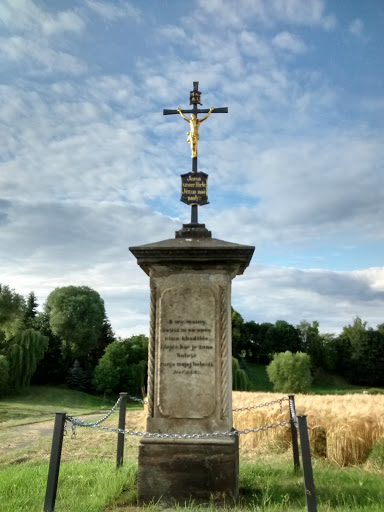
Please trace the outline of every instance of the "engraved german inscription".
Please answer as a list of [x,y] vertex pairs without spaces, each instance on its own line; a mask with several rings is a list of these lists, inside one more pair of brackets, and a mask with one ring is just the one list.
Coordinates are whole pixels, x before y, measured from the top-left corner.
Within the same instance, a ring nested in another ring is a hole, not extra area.
[[189,205],[200,205],[208,204],[207,187],[207,182],[208,174],[201,172],[192,172],[181,175],[182,186],[181,187],[181,201]]

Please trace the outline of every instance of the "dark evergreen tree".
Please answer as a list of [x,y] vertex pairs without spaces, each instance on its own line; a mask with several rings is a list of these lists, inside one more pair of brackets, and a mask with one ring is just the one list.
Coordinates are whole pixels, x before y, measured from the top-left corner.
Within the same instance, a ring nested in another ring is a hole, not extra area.
[[351,325],[345,326],[341,334],[334,341],[334,346],[336,347],[337,361],[336,367],[338,372],[354,384],[379,387],[384,386],[384,324],[378,325],[376,330],[367,327],[367,322],[362,321],[361,317],[356,317]]
[[360,384],[377,387],[384,387],[384,333],[379,328],[376,330],[372,329],[368,329],[366,343],[362,350],[362,352],[358,362],[359,368]]
[[344,327],[342,332],[336,340],[337,356],[337,367],[339,372],[352,383],[359,384],[360,378],[360,371],[359,364],[363,349],[367,343],[367,322],[363,322],[360,317],[355,317],[352,324]]
[[325,369],[327,360],[326,353],[326,349],[322,338],[319,331],[319,323],[313,320],[312,324],[304,320],[297,326],[300,336],[302,351],[306,353],[310,356],[312,373],[317,373],[321,369]]
[[81,358],[87,382],[87,386],[86,390],[90,392],[95,391],[95,389],[92,383],[94,371],[99,361],[104,354],[106,347],[112,343],[115,339],[115,336],[108,318],[105,318],[103,323],[97,343],[97,345],[91,350],[86,358]]
[[274,345],[273,346],[273,352],[281,352],[290,351],[294,353],[300,350],[301,344],[300,337],[298,329],[293,326],[287,322],[282,320],[278,320],[275,324],[275,328],[273,332]]
[[88,365],[91,369],[92,373],[97,364],[100,359],[104,354],[106,347],[115,340],[115,336],[108,318],[105,318],[98,338],[97,344],[89,353],[87,359]]
[[31,291],[28,296],[27,298],[25,310],[23,320],[23,327],[26,328],[33,328],[35,327],[35,323],[34,321],[38,312],[37,313],[38,302],[37,304],[37,299],[33,291]]
[[246,357],[247,347],[247,334],[244,327],[244,321],[241,315],[236,311],[232,307],[232,316],[231,314],[232,322],[232,353],[234,357],[238,358],[242,358]]
[[260,341],[262,345],[263,349],[263,357],[261,362],[265,364],[269,363],[272,359],[274,353],[275,339],[275,325],[267,322],[261,324],[260,329]]
[[247,342],[246,357],[247,361],[259,363],[262,352],[262,345],[260,342],[260,335],[259,337],[260,325],[252,320],[248,322],[244,322],[244,329]]
[[70,388],[80,391],[84,391],[87,386],[87,379],[86,375],[79,362],[76,360],[71,368],[69,369],[67,377],[67,383]]

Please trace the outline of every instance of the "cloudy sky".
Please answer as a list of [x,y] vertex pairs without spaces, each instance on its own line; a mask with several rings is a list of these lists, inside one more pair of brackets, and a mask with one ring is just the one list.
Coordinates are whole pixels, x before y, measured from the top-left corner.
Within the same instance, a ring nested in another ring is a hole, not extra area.
[[144,0],[0,0],[0,281],[26,296],[33,289],[41,306],[54,287],[85,284],[99,291],[116,334],[123,336],[148,331],[149,282],[127,247],[170,238],[190,217],[189,207],[180,202],[180,174],[190,171],[190,150],[186,140],[187,124],[178,116],[162,116],[162,108],[187,107],[193,80],[199,82],[204,108],[229,106],[229,114],[212,115],[200,128],[199,169],[209,174],[209,204],[199,209],[199,218],[213,233],[215,238],[257,246],[252,263],[245,273],[234,280],[232,303],[245,319],[260,322],[283,319],[297,325],[302,319],[319,321],[321,332],[338,332],[358,314],[373,327],[384,321],[384,87],[384,4],[382,0]]

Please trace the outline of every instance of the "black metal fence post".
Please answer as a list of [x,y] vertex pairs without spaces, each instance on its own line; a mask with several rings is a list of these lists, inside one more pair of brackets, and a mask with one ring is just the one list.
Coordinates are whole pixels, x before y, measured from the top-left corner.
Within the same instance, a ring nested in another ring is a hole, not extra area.
[[54,511],[56,496],[62,449],[63,438],[66,415],[66,412],[57,412],[55,416],[54,428],[53,433],[51,453],[48,473],[46,491],[44,505],[44,512],[52,512]]
[[[127,399],[127,392],[123,392],[119,394],[121,400],[119,410],[119,419],[118,428],[121,430],[125,430],[126,403]],[[117,442],[117,454],[116,467],[118,468],[122,466],[123,464],[124,451],[124,447],[125,435],[119,432]]]
[[315,491],[315,487],[313,477],[309,440],[306,415],[298,415],[298,420],[301,452],[302,458],[303,470],[305,493],[308,512],[316,512],[317,510]]
[[289,399],[290,421],[291,427],[291,431],[292,445],[293,453],[294,469],[296,470],[300,469],[300,462],[298,442],[298,437],[296,423],[297,421],[294,398],[294,395],[288,395]]

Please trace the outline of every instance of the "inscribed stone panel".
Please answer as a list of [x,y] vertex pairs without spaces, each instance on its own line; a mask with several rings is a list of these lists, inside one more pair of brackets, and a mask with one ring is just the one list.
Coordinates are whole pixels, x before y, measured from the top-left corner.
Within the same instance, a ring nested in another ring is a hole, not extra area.
[[215,411],[216,379],[215,307],[215,297],[211,287],[198,281],[194,287],[177,286],[166,289],[162,292],[160,300],[159,345],[158,378],[157,397],[159,410],[163,416],[174,418],[205,418],[211,415]]

